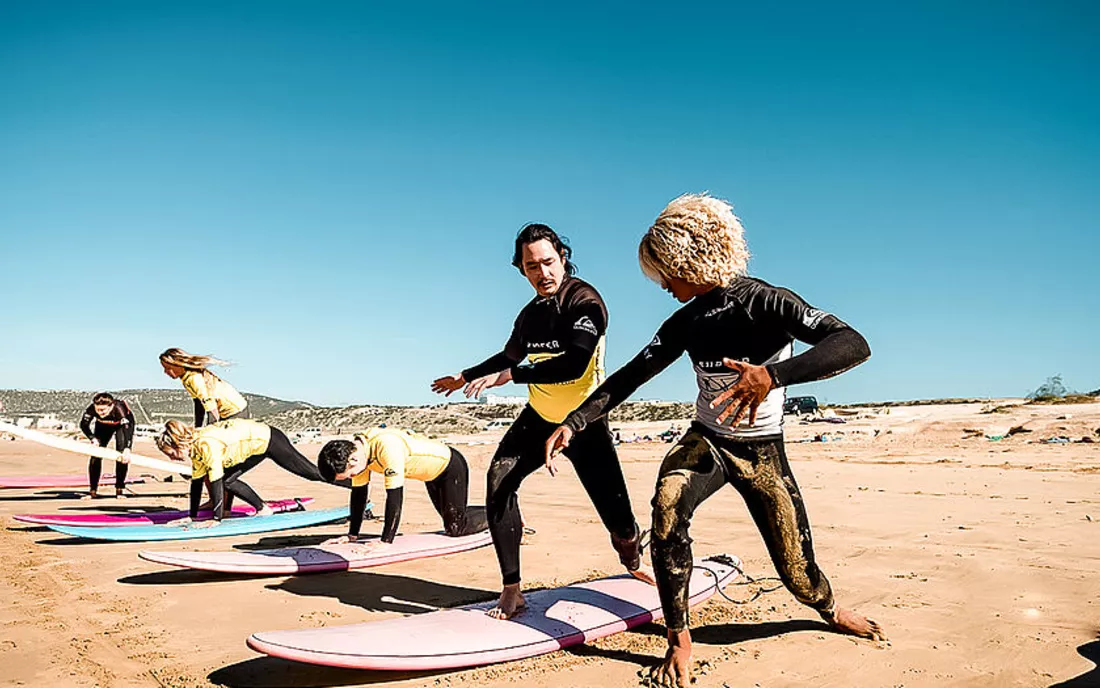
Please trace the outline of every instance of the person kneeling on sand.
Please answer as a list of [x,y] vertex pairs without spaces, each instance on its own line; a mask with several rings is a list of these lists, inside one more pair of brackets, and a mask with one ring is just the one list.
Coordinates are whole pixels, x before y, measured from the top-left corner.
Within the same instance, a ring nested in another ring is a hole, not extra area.
[[484,531],[488,526],[485,507],[468,505],[469,467],[461,452],[444,444],[404,430],[378,427],[354,436],[354,440],[334,440],[327,443],[318,456],[317,465],[320,475],[327,481],[333,483],[350,479],[351,487],[348,534],[329,540],[324,544],[338,544],[357,541],[368,499],[371,473],[381,473],[386,491],[385,515],[381,543],[393,544],[400,524],[406,479],[423,481],[433,505],[442,518],[447,536],[457,537]]
[[204,483],[208,479],[214,521],[200,525],[204,527],[215,525],[231,512],[233,496],[239,497],[255,509],[258,516],[275,513],[246,482],[239,478],[268,457],[284,469],[308,480],[321,482],[322,478],[314,465],[296,450],[283,432],[261,422],[244,419],[234,419],[216,423],[197,429],[174,420],[169,420],[162,434],[156,438],[157,447],[170,458],[177,461],[190,461],[192,468],[189,515],[184,521],[197,519]]
[[[784,584],[799,601],[815,609],[836,631],[871,639],[885,639],[878,623],[837,606],[829,582],[816,563],[805,505],[785,455],[782,427],[785,386],[828,378],[856,366],[871,356],[868,344],[858,332],[834,316],[814,308],[792,292],[746,276],[748,254],[741,225],[728,203],[705,195],[685,195],[671,202],[644,236],[638,249],[642,272],[684,305],[662,325],[648,346],[601,385],[554,431],[546,445],[546,464],[552,467],[555,456],[590,424],[601,420],[640,387],[686,353],[692,361],[698,386],[695,421],[662,462],[652,503],[652,557],[670,645],[665,660],[650,673],[658,685],[686,686],[690,681],[691,638],[688,623],[689,580],[694,566],[689,529],[695,509],[727,483],[733,485],[745,501]],[[795,338],[812,347],[793,356]]]

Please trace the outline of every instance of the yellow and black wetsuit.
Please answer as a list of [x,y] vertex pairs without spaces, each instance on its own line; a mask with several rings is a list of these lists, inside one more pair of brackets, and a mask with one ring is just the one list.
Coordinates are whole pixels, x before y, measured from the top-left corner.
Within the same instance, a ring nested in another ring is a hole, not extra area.
[[[190,517],[196,519],[205,477],[209,477],[211,501],[215,519],[219,520],[231,507],[231,496],[237,496],[259,511],[265,503],[251,487],[239,478],[267,457],[286,470],[308,480],[322,482],[321,477],[315,465],[297,451],[283,432],[260,422],[239,418],[215,423],[199,430],[191,448],[192,478],[190,497]],[[229,493],[230,499],[225,498],[225,492]]]
[[[544,464],[545,442],[556,427],[604,380],[603,360],[608,314],[602,298],[595,288],[578,278],[566,276],[555,295],[533,299],[521,310],[504,350],[476,366],[462,372],[466,381],[510,369],[514,382],[528,385],[530,401],[504,436],[488,470],[487,503],[490,525],[505,585],[520,581],[519,552],[522,527],[516,494],[522,481]],[[624,565],[633,570],[641,564],[636,548],[639,533],[606,419],[576,434],[567,452],[584,487],[597,510]]]
[[406,479],[423,481],[434,506],[443,518],[445,530],[452,537],[483,531],[487,526],[484,507],[467,507],[469,469],[465,458],[456,450],[440,442],[399,429],[376,428],[355,436],[355,441],[366,449],[367,467],[351,479],[352,490],[349,533],[358,536],[372,473],[382,474],[387,495],[382,541],[392,542],[398,530],[403,502],[403,490]]
[[222,421],[234,418],[248,418],[247,401],[234,387],[210,371],[186,370],[180,379],[185,389],[194,400],[195,423],[196,427],[201,427],[213,421],[214,414]]

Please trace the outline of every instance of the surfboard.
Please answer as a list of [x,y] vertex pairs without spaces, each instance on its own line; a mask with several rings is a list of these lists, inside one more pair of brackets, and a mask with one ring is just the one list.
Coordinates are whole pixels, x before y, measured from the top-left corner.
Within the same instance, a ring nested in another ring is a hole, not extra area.
[[[121,452],[82,441],[54,436],[38,431],[21,427],[8,423],[0,422],[0,430],[34,442],[60,450],[86,456],[94,456],[102,459],[117,460],[121,458]],[[131,464],[151,469],[190,476],[192,467],[188,464],[143,456],[131,453],[128,460]]]
[[[87,474],[77,475],[33,476],[18,476],[0,477],[0,488],[17,489],[77,488],[89,488],[89,479]],[[102,474],[99,481],[99,486],[114,486],[116,477],[112,474]],[[128,477],[125,482],[127,484],[144,482],[144,477],[136,476],[132,478]]]
[[[24,514],[14,515],[13,519],[21,522],[44,525],[80,526],[87,527],[118,527],[162,524],[187,517],[189,512],[185,510],[168,509],[159,511],[138,513],[112,514],[97,513],[93,514],[70,514],[66,513],[44,514]],[[299,503],[303,505],[311,503],[313,498],[304,497],[272,501],[266,502],[277,514],[297,509]],[[233,506],[232,517],[252,516],[256,510],[247,504]],[[196,520],[210,520],[213,516],[212,510],[200,510]]]
[[186,540],[224,537],[294,529],[346,520],[348,514],[347,507],[314,511],[299,511],[271,515],[229,519],[210,527],[197,527],[191,524],[185,525],[170,524],[103,528],[49,525],[53,531],[72,536],[98,540],[125,542]]
[[[496,620],[484,613],[496,603],[492,602],[347,626],[253,633],[246,641],[250,648],[267,655],[300,662],[337,667],[382,670],[440,670],[482,665],[530,657],[581,644],[663,617],[656,588],[625,574],[568,586],[525,593],[527,609],[509,620]],[[691,606],[702,602],[742,575],[738,558],[723,555],[695,561],[689,588]]]
[[252,551],[194,552],[185,551],[173,552],[141,551],[138,556],[144,560],[185,568],[238,574],[285,575],[339,571],[371,567],[462,552],[486,546],[492,543],[490,532],[484,531],[461,537],[450,537],[443,533],[418,533],[398,536],[392,544],[383,545],[378,537],[365,542]]

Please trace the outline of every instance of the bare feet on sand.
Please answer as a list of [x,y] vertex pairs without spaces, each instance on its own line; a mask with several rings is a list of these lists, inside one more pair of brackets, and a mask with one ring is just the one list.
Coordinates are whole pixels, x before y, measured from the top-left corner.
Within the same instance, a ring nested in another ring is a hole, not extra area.
[[884,631],[878,623],[852,611],[838,607],[831,617],[824,615],[822,616],[832,627],[836,631],[843,634],[847,634],[867,639],[885,641],[887,638]]
[[691,672],[691,653],[692,649],[689,629],[678,632],[668,631],[669,648],[663,662],[651,668],[647,674],[648,682],[644,685],[674,688],[686,688],[692,683]]
[[520,591],[520,584],[505,585],[503,589],[499,600],[497,606],[487,612],[490,617],[503,620],[511,618],[522,611],[525,607],[525,601]]

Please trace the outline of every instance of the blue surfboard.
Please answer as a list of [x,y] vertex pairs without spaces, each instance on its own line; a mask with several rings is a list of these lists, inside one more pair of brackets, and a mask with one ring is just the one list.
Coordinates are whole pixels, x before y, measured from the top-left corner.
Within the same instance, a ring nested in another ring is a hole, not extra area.
[[144,526],[129,526],[108,528],[61,526],[49,526],[54,531],[72,536],[98,540],[128,542],[184,540],[223,537],[293,529],[345,520],[348,515],[347,507],[313,511],[307,510],[261,516],[227,519],[214,527],[196,527],[195,523],[183,525],[168,524]]

